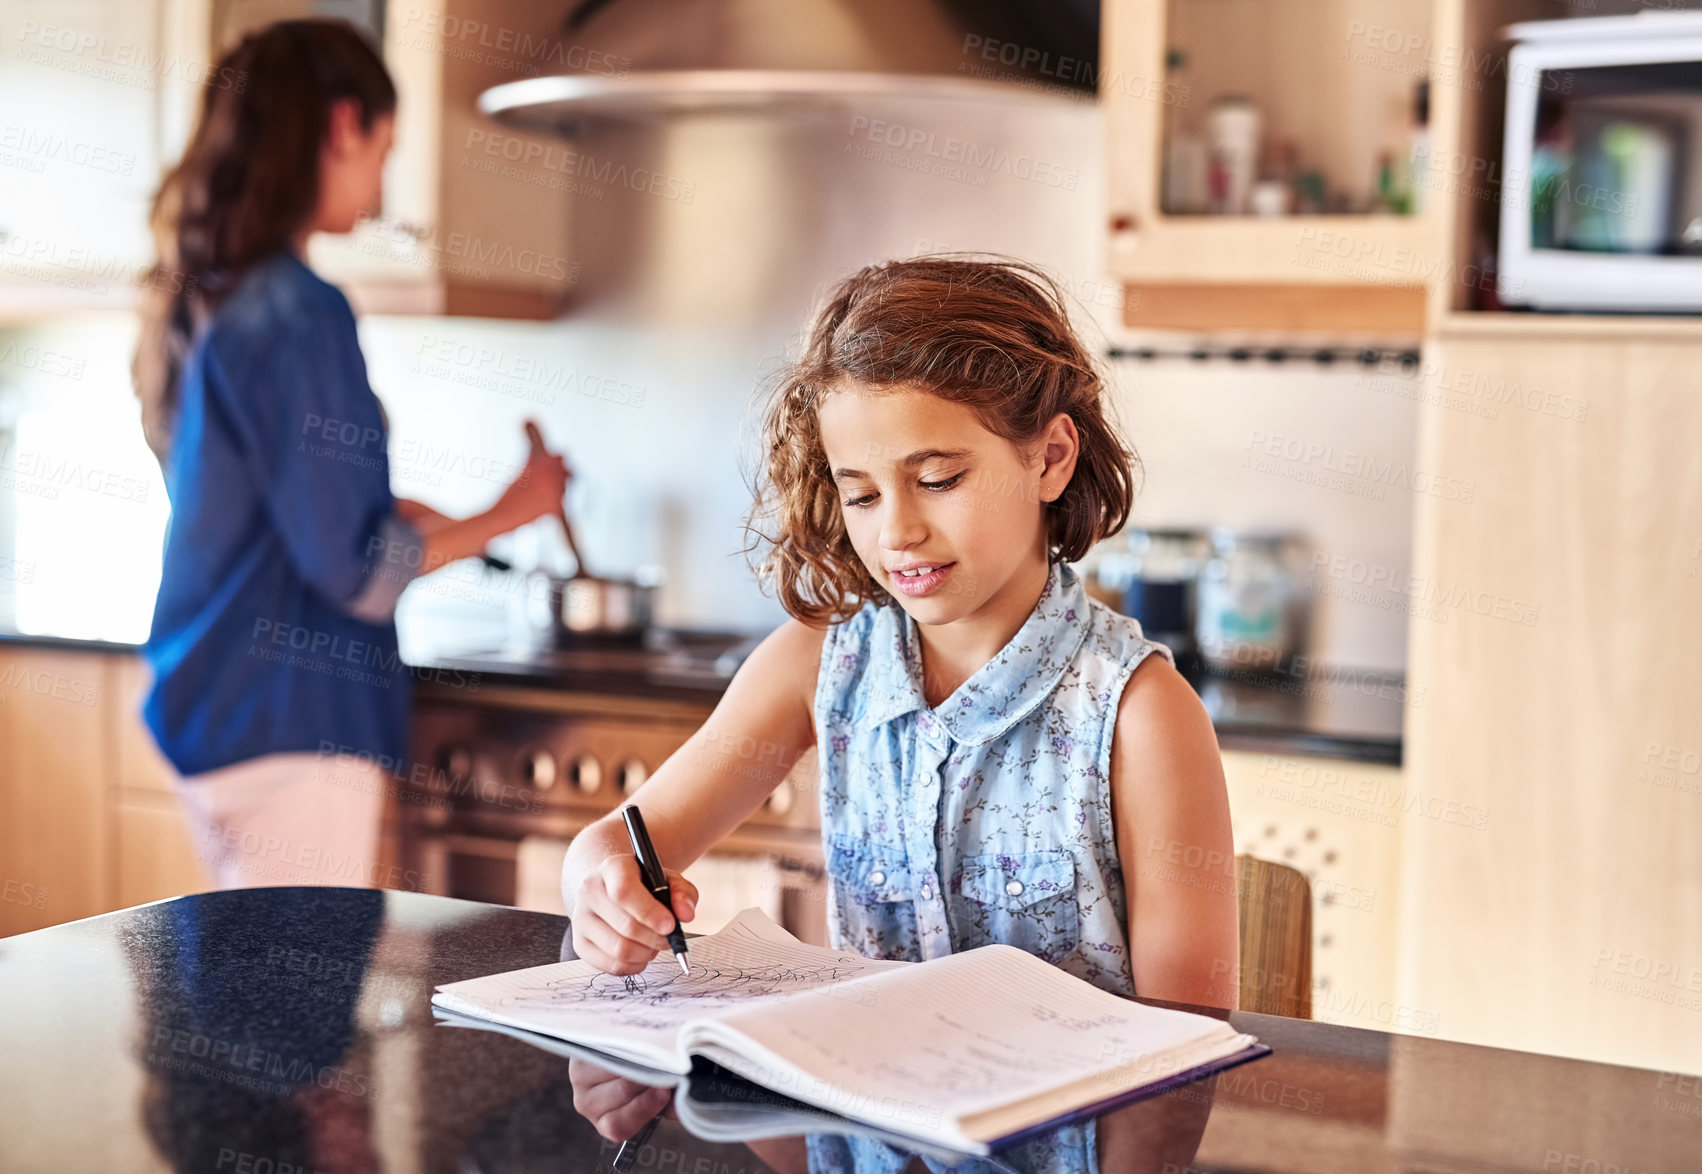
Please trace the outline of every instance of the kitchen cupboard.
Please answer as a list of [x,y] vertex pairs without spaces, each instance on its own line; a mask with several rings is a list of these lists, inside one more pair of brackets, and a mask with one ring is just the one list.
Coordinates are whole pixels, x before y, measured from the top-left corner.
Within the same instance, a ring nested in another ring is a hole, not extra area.
[[109,694],[105,660],[98,653],[0,649],[0,934],[17,933],[110,910],[112,833],[107,783],[111,761],[104,720]]
[[1339,759],[1229,751],[1222,752],[1236,851],[1301,870],[1310,882],[1313,907],[1313,1019],[1379,1030],[1426,1032],[1434,1025],[1419,1009],[1403,1006],[1397,998],[1397,933],[1400,902],[1400,824],[1410,816],[1402,769]]
[[124,0],[67,0],[51,5],[6,3],[6,66],[0,70],[0,106],[7,114],[0,128],[0,320],[36,320],[71,309],[120,307],[134,303],[137,279],[152,257],[146,222],[148,203],[162,160],[157,112],[162,94],[188,69],[204,75],[205,61],[164,66],[155,4]]
[[[383,213],[345,238],[315,238],[309,247],[314,268],[345,289],[358,312],[440,314],[542,319],[556,316],[570,303],[578,271],[568,249],[572,155],[557,142],[496,126],[475,110],[477,93],[504,80],[563,69],[569,56],[557,35],[558,10],[518,0],[373,0],[337,6],[339,13],[382,12],[383,52],[399,91],[396,144],[386,169]],[[161,173],[181,155],[206,86],[237,85],[210,64],[246,31],[274,20],[328,10],[312,0],[71,0],[48,8],[33,5],[18,21],[18,55],[0,78],[0,100],[19,116],[0,137],[0,321],[33,320],[70,309],[126,309],[136,305],[139,279],[153,258],[146,213]]]
[[[385,216],[346,237],[318,236],[311,245],[314,266],[347,290],[357,312],[438,314],[549,320],[571,304],[579,269],[569,246],[575,154],[557,140],[499,126],[476,112],[476,97],[485,89],[520,77],[567,71],[576,57],[557,35],[563,9],[526,0],[376,0],[384,6],[384,56],[399,89],[397,145],[386,175]],[[223,5],[249,24],[252,0],[222,0]],[[311,0],[274,0],[274,6],[310,10]]]
[[[1355,41],[1371,40],[1387,73],[1405,62],[1430,79],[1431,186],[1419,218],[1328,217],[1355,250],[1410,266],[1424,297],[1414,465],[1474,486],[1471,498],[1416,497],[1411,578],[1390,586],[1390,601],[1408,610],[1407,682],[1424,702],[1408,708],[1398,792],[1404,813],[1394,829],[1363,828],[1384,863],[1373,884],[1399,896],[1374,948],[1384,969],[1367,973],[1367,990],[1387,989],[1393,948],[1393,1011],[1407,1022],[1367,1024],[1503,1046],[1691,1072],[1702,1049],[1702,657],[1702,473],[1694,449],[1702,428],[1702,318],[1483,313],[1500,204],[1497,176],[1506,78],[1499,31],[1510,22],[1580,15],[1566,0],[1435,0],[1427,26],[1410,14],[1370,28],[1373,6],[1277,3],[1267,6],[1333,38],[1357,64]],[[1129,326],[1359,330],[1368,320],[1339,307],[1358,288],[1294,292],[1319,277],[1296,271],[1300,234],[1319,224],[1162,214],[1160,160],[1176,94],[1164,69],[1170,18],[1186,0],[1113,0],[1104,7],[1105,104],[1111,215],[1110,268],[1129,287]],[[1291,846],[1300,803],[1340,797],[1292,782],[1273,809],[1266,763],[1227,758],[1239,849],[1262,853],[1252,821],[1274,810],[1272,843]],[[1352,281],[1396,286],[1402,273],[1359,271]],[[1246,86],[1257,95],[1275,86],[1252,61]],[[1352,117],[1319,119],[1318,125],[1352,137]],[[1331,963],[1320,926],[1316,958],[1321,975]],[[1228,13],[1240,0],[1197,0]]]
[[[1165,157],[1178,135],[1205,140],[1214,97],[1246,95],[1260,108],[1266,142],[1292,141],[1302,169],[1315,168],[1362,207],[1373,189],[1380,153],[1388,151],[1398,167],[1411,150],[1405,132],[1417,78],[1412,55],[1382,48],[1390,29],[1398,31],[1397,44],[1430,42],[1435,11],[1429,0],[1108,0],[1102,9],[1100,100],[1104,110],[1110,222],[1108,269],[1128,287],[1124,322],[1131,327],[1206,330],[1217,328],[1312,329],[1412,336],[1423,329],[1427,283],[1442,258],[1429,202],[1420,214],[1369,213],[1263,216],[1184,213],[1167,201]],[[1261,167],[1273,167],[1268,149]]]
[[1455,314],[1445,319],[1427,358],[1417,463],[1477,482],[1471,503],[1425,496],[1416,505],[1413,592],[1470,603],[1449,608],[1444,621],[1411,621],[1408,677],[1423,686],[1426,703],[1408,714],[1406,770],[1416,791],[1488,814],[1481,827],[1428,819],[1403,825],[1402,999],[1438,1014],[1446,1038],[1692,1072],[1702,1051],[1702,572],[1702,321]]
[[211,887],[173,791],[172,772],[140,718],[139,709],[148,681],[146,666],[138,656],[110,656],[106,666],[112,686],[108,706],[108,723],[116,754],[109,789],[115,848],[112,900],[115,909]]
[[[211,887],[173,793],[172,773],[138,715],[148,671],[138,655],[123,652],[69,650],[0,643],[0,937]],[[380,872],[387,876],[398,859],[395,807],[388,803],[380,825]]]
[[171,790],[170,773],[136,712],[146,670],[134,655],[7,645],[0,648],[0,887],[0,935],[20,932],[209,887]]

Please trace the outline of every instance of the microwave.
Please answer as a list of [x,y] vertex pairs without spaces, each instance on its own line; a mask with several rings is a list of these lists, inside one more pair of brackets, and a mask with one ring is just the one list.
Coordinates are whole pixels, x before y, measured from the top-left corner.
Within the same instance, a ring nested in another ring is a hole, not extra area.
[[1542,310],[1702,313],[1702,12],[1646,10],[1634,16],[1530,22],[1510,26],[1501,204],[1497,291],[1503,303]]

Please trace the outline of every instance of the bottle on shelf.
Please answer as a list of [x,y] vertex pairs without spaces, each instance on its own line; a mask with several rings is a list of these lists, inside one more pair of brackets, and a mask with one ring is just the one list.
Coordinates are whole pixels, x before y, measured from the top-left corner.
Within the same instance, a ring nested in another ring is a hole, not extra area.
[[1407,188],[1410,194],[1411,211],[1415,214],[1421,213],[1426,205],[1428,188],[1431,182],[1431,141],[1428,123],[1429,119],[1430,85],[1428,79],[1419,79],[1414,87],[1413,121],[1409,135]]
[[1294,183],[1294,212],[1299,215],[1318,215],[1327,211],[1327,186],[1323,174],[1316,169],[1309,169],[1297,174]]
[[1247,213],[1257,165],[1260,128],[1260,110],[1249,98],[1239,95],[1223,95],[1214,100],[1208,120],[1211,149],[1211,210],[1217,214],[1242,215]]
[[1210,154],[1208,146],[1200,137],[1179,128],[1168,140],[1164,164],[1163,209],[1168,214],[1200,214],[1210,211]]
[[1296,173],[1298,169],[1298,147],[1291,139],[1273,143],[1267,142],[1261,156],[1258,181],[1254,184],[1251,196],[1251,211],[1258,216],[1271,217],[1288,215],[1294,203]]
[[1393,152],[1385,150],[1378,153],[1376,192],[1370,210],[1379,213],[1405,214],[1411,212],[1411,193],[1405,189],[1395,166]]

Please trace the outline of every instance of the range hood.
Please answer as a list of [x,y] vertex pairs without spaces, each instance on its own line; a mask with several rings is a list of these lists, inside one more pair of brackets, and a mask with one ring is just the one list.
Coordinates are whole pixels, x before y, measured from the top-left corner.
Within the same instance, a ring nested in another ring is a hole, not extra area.
[[1022,104],[1090,101],[1097,89],[1099,0],[575,0],[561,27],[562,39],[624,63],[619,73],[577,73],[531,78],[494,87],[479,96],[480,112],[511,125],[574,137],[603,124],[645,123],[698,112],[748,111],[789,116],[897,102]]

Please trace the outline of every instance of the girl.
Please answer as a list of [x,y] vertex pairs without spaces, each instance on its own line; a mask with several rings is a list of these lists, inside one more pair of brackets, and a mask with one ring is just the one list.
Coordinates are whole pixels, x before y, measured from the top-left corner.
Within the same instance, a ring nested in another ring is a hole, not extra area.
[[[813,325],[802,358],[782,379],[763,425],[765,462],[753,516],[769,520],[762,574],[792,616],[748,657],[710,721],[644,785],[641,806],[660,857],[682,870],[755,810],[807,746],[819,745],[821,826],[831,887],[828,923],[833,946],[874,957],[922,960],[994,942],[1013,944],[1113,993],[1234,1008],[1238,973],[1238,923],[1228,802],[1215,736],[1205,711],[1163,647],[1143,639],[1139,625],[1090,598],[1070,563],[1127,520],[1133,499],[1132,454],[1107,420],[1102,382],[1071,328],[1059,289],[1032,265],[933,256],[867,267],[841,283]],[[577,952],[609,973],[636,973],[661,949],[673,915],[645,893],[620,820],[610,815],[576,837],[564,863],[563,890]],[[1096,1139],[1091,1121],[1013,1157],[1020,1168],[1092,1168]],[[811,1168],[885,1163],[872,1143],[810,1135]],[[586,1089],[590,1111],[621,1112],[607,1127],[634,1127],[665,1098]],[[676,873],[672,905],[682,921],[692,918],[696,889]],[[753,763],[721,750],[740,745],[761,747]]]
[[492,537],[558,508],[567,473],[561,460],[536,446],[520,475],[488,512],[460,522],[391,495],[382,410],[368,383],[347,299],[308,268],[302,257],[312,232],[348,232],[380,203],[382,169],[393,135],[396,92],[380,58],[352,26],[336,20],[285,21],[249,35],[221,61],[217,76],[241,79],[239,86],[208,88],[185,156],[161,183],[152,219],[160,259],[151,274],[134,374],[147,439],[162,463],[172,511],[147,656],[155,676],[143,713],[160,748],[181,776],[179,791],[196,848],[220,887],[271,883],[372,884],[379,815],[387,781],[375,760],[401,764],[405,753],[410,677],[398,654],[393,608],[411,576],[480,552]]

